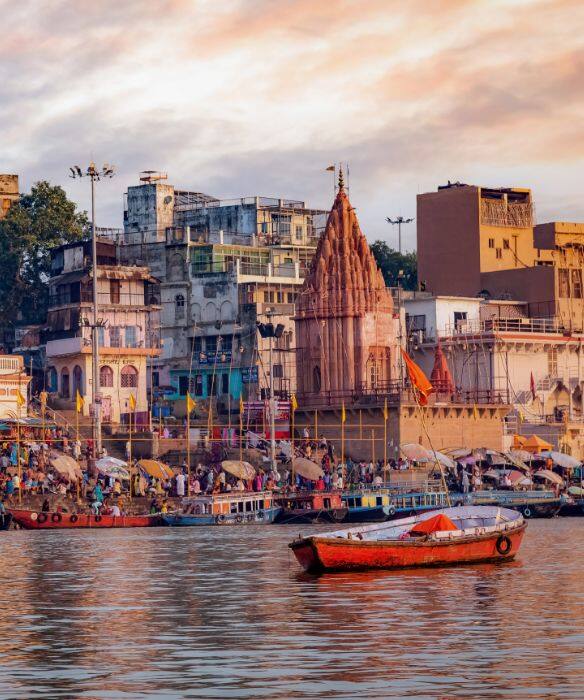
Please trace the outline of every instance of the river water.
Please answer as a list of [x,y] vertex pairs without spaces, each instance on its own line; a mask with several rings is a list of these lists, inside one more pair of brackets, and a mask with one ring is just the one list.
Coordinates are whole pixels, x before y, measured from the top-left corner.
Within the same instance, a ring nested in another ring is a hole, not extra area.
[[[578,518],[531,521],[518,558],[514,563],[448,569],[323,575],[319,578],[303,575],[285,544],[300,531],[298,526],[38,532],[0,532],[0,698],[440,698],[584,698],[584,521]],[[301,525],[303,534],[316,529]]]

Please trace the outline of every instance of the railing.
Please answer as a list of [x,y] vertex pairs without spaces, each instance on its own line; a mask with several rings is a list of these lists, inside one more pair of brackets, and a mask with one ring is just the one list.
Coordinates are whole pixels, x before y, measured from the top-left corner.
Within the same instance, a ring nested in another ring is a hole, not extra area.
[[183,203],[177,203],[174,208],[175,212],[212,208],[231,206],[239,206],[254,205],[260,207],[295,209],[306,209],[305,202],[297,200],[293,200],[264,197],[243,197],[245,198],[205,201],[194,201]]
[[24,369],[23,358],[19,356],[17,357],[8,357],[4,356],[0,358],[0,372],[5,373],[7,371],[11,373],[16,373],[21,371]]
[[[455,324],[448,324],[441,334],[447,337],[453,337],[459,335],[471,335],[487,333],[499,333],[503,332],[518,333],[528,333],[547,334],[552,333],[561,334],[564,330],[563,326],[555,319],[551,318],[504,318],[502,319],[489,319],[485,320],[473,319],[465,321],[460,321]],[[430,340],[431,334],[424,331],[424,340]]]
[[[119,295],[108,292],[102,292],[98,293],[98,304],[101,306],[158,306],[159,304],[155,294],[151,293],[143,293],[137,294],[120,291]],[[91,289],[83,289],[78,293],[73,294],[69,291],[49,295],[49,308],[53,308],[61,306],[79,304],[93,304],[93,293]],[[157,303],[150,304],[154,299]]]

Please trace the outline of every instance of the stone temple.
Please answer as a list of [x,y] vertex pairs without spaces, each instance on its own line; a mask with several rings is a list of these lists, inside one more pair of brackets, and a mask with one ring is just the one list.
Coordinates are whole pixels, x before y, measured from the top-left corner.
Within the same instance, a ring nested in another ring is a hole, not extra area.
[[338,192],[317,249],[310,273],[306,278],[298,298],[296,310],[297,366],[298,396],[301,402],[335,405],[356,394],[368,394],[388,390],[392,381],[398,380],[398,342],[399,322],[392,298],[359,225],[356,214],[344,189],[341,173]]

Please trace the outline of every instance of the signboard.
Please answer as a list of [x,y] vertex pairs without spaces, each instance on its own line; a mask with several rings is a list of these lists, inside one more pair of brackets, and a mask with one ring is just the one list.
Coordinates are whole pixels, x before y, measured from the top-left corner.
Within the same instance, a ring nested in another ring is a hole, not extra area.
[[258,366],[253,366],[251,367],[245,367],[241,369],[242,375],[242,382],[245,384],[254,383],[258,383],[259,379],[258,370]]
[[231,350],[219,350],[214,353],[209,353],[203,352],[199,353],[199,364],[207,364],[211,365],[216,364],[222,364],[231,363],[232,355]]

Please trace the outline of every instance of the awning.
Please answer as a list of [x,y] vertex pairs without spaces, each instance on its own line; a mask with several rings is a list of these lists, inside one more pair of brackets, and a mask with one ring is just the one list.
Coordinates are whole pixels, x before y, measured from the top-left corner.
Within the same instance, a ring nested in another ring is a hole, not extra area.
[[235,460],[224,460],[221,464],[223,470],[232,475],[240,479],[247,480],[253,479],[256,474],[255,468],[248,462]]
[[145,471],[150,477],[161,479],[168,479],[174,476],[173,470],[167,465],[157,460],[147,459],[142,459],[137,462],[137,465]]
[[294,472],[299,474],[303,477],[310,480],[316,480],[324,474],[322,468],[314,462],[305,458],[295,458],[292,462],[292,468]]
[[542,478],[559,485],[564,485],[564,480],[556,473],[546,469],[543,469],[536,472],[534,476]]

